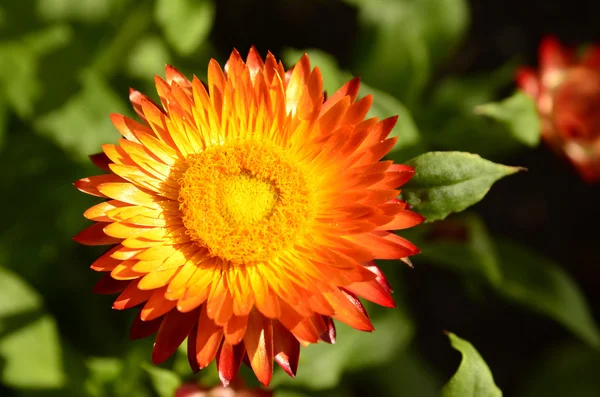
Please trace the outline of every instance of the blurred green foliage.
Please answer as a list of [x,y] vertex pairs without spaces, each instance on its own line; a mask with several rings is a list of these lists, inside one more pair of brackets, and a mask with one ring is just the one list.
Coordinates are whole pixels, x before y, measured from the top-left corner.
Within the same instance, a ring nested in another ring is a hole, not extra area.
[[[87,268],[101,250],[78,246],[70,239],[88,223],[81,213],[98,200],[78,193],[71,185],[77,178],[100,173],[86,158],[120,137],[107,118],[110,113],[134,114],[127,104],[127,88],[132,85],[154,97],[153,75],[163,73],[165,63],[172,63],[187,75],[205,79],[209,57],[220,57],[210,39],[217,8],[212,0],[25,0],[0,3],[0,161],[5,225],[0,231],[0,394],[10,396],[123,397],[170,396],[181,382],[196,379],[207,386],[219,382],[214,365],[193,378],[183,351],[160,368],[150,365],[151,340],[133,342],[126,340],[131,314],[111,312],[111,297],[93,295],[91,289],[99,276]],[[374,94],[374,104],[368,116],[388,117],[400,115],[393,133],[399,140],[390,158],[417,166],[417,175],[404,192],[407,199],[433,222],[479,202],[497,179],[517,171],[466,153],[424,153],[431,150],[469,151],[496,158],[538,145],[537,122],[534,104],[520,93],[499,102],[498,93],[510,83],[515,65],[511,63],[483,76],[440,76],[439,71],[460,44],[469,26],[469,10],[465,0],[344,0],[357,10],[359,35],[348,70],[342,70],[333,57],[319,50],[289,49],[280,55],[290,67],[305,50],[322,71],[326,90],[331,94],[354,74],[362,77],[361,95]],[[514,243],[494,240],[479,217],[469,214],[406,233],[424,251],[421,259],[451,269],[465,278],[486,286],[524,310],[532,310],[556,320],[589,345],[600,346],[600,337],[582,293],[560,266]],[[404,295],[396,294],[399,309],[369,308],[377,331],[367,335],[340,325],[337,345],[314,345],[303,350],[297,379],[290,379],[279,370],[272,381],[277,396],[348,396],[353,382],[364,379],[383,395],[437,396],[444,379],[410,346],[418,326],[404,303]],[[562,387],[570,397],[591,397],[599,381],[589,366],[598,366],[598,354],[578,345],[547,362],[526,389],[526,396],[537,397]],[[486,384],[492,396],[499,395],[484,361],[469,343],[451,335],[452,345],[464,355],[462,365],[442,395],[466,397],[465,384]],[[427,239],[427,233],[440,224],[467,230],[465,240]],[[401,292],[404,284],[399,272],[391,272],[393,286]],[[573,392],[572,383],[586,386],[579,395]]]

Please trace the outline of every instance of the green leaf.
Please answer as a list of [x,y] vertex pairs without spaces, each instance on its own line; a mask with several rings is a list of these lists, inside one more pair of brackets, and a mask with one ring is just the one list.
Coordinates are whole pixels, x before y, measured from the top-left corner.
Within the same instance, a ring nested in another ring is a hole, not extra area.
[[301,352],[301,358],[296,378],[292,379],[282,372],[275,373],[272,383],[273,388],[285,385],[292,387],[305,387],[312,390],[327,389],[337,386],[344,372],[349,371],[356,371],[389,361],[404,349],[414,334],[414,327],[408,315],[402,310],[398,309],[392,310],[388,309],[385,314],[372,319],[375,329],[374,333],[363,333],[343,324],[336,322],[337,336],[335,345],[318,344],[310,345]]
[[416,168],[416,175],[403,187],[403,196],[417,212],[426,217],[429,222],[442,219],[454,212],[459,212],[480,201],[489,190],[494,182],[508,175],[516,173],[520,168],[497,164],[484,159],[475,154],[460,152],[428,152],[411,160],[406,163]]
[[27,118],[34,114],[34,107],[42,92],[42,88],[38,73],[39,64],[44,56],[66,45],[72,39],[72,31],[68,26],[56,25],[42,31],[33,33],[18,40],[0,43],[0,91],[0,97],[4,97],[6,101],[16,112],[21,118]]
[[155,11],[155,19],[162,28],[167,40],[178,54],[184,56],[191,55],[206,39],[210,32],[215,14],[215,7],[212,1],[208,0],[157,0]]
[[562,324],[574,334],[590,345],[600,348],[600,331],[594,321],[584,296],[575,282],[563,269],[548,259],[517,244],[503,240],[499,240],[497,245],[502,267],[503,281],[497,288],[498,293],[516,303],[550,317]]
[[357,65],[357,73],[376,87],[388,90],[393,89],[392,93],[410,107],[421,93],[430,77],[433,67],[448,56],[464,36],[468,23],[468,8],[465,0],[345,0],[358,8],[361,30],[358,38]]
[[126,113],[126,109],[120,97],[114,93],[109,85],[101,77],[89,71],[82,76],[82,90],[74,96],[61,108],[43,116],[36,121],[35,126],[40,133],[53,139],[57,144],[80,160],[87,161],[87,156],[100,151],[101,144],[116,142],[120,135],[113,126],[109,117],[109,113]]
[[552,349],[535,365],[534,376],[528,381],[526,387],[517,395],[525,397],[541,397],[558,396],[581,397],[597,397],[600,386],[600,378],[597,373],[600,366],[600,353],[580,345],[571,345]]
[[136,46],[132,49],[127,61],[126,69],[131,76],[149,81],[153,81],[155,75],[163,75],[166,64],[170,63],[171,57],[168,48],[162,39],[157,36],[148,36],[140,40]]
[[39,295],[13,272],[0,267],[0,360],[2,364],[0,372],[0,382],[9,387],[35,389],[60,388],[65,380],[61,356],[61,351],[57,329],[54,321],[50,316],[43,313],[42,303]]
[[87,23],[96,23],[106,19],[113,13],[119,9],[127,0],[37,0],[36,5],[38,15],[45,21],[68,20],[75,20]]
[[122,373],[123,373],[124,365],[121,359],[110,357],[93,357],[88,359],[85,363],[89,374],[84,384],[84,387],[87,394],[92,397],[101,397],[109,395],[112,393],[112,386]]
[[149,375],[153,386],[159,397],[173,397],[177,389],[182,383],[180,378],[173,372],[163,368],[144,363],[143,368]]
[[486,363],[475,348],[467,341],[449,332],[448,334],[452,346],[462,354],[462,360],[456,373],[442,389],[442,397],[501,397],[503,392],[495,385],[492,374]]
[[445,222],[432,224],[429,230],[430,234],[441,234],[445,232],[451,236],[462,236],[458,238],[446,238],[442,235],[434,239],[428,239],[417,244],[423,250],[419,256],[436,264],[441,264],[462,274],[473,275],[493,285],[499,284],[503,278],[495,245],[482,219],[476,213],[465,213],[460,216],[449,218]]
[[540,139],[540,122],[536,105],[533,99],[521,91],[517,91],[514,95],[499,102],[491,103],[480,105],[475,108],[475,112],[488,117],[500,123],[505,128],[512,138],[525,145],[532,147],[538,146]]

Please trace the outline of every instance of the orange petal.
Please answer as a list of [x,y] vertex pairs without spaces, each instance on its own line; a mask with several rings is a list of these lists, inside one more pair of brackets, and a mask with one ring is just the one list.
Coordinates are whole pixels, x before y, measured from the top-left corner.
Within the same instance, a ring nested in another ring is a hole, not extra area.
[[147,321],[155,319],[165,314],[171,310],[176,307],[176,302],[170,301],[164,298],[164,294],[166,290],[166,286],[160,289],[154,290],[150,298],[144,306],[141,312],[140,316],[142,320]]
[[124,180],[120,176],[112,174],[105,174],[103,175],[93,176],[81,179],[75,182],[74,185],[77,189],[85,193],[95,196],[104,198],[107,197],[104,193],[100,192],[98,188],[98,185],[111,182],[123,182]]
[[234,345],[238,344],[242,341],[246,331],[248,319],[248,315],[244,316],[237,316],[233,315],[225,325],[224,330],[225,339],[229,344]]
[[200,308],[200,316],[198,322],[198,332],[196,338],[196,360],[200,369],[207,367],[214,358],[223,338],[223,332],[222,328],[214,323],[214,321],[207,317],[205,305]]
[[131,282],[128,286],[115,301],[113,304],[113,309],[122,310],[130,308],[138,305],[148,300],[152,296],[152,291],[143,291],[138,288],[138,280]]
[[128,182],[123,182],[119,183],[103,183],[97,186],[100,192],[108,197],[130,204],[137,205],[146,206],[150,208],[157,208],[158,199],[150,192],[139,188]]
[[344,288],[363,298],[385,307],[395,308],[396,306],[392,297],[386,289],[380,285],[377,280],[368,280],[370,281],[356,282],[346,286]]
[[244,337],[244,344],[247,352],[251,367],[259,380],[263,385],[267,386],[270,382],[272,376],[273,366],[273,331],[271,321],[255,310],[252,310],[249,315],[247,331]]
[[349,293],[338,290],[338,291],[324,294],[336,310],[336,314],[331,317],[351,326],[356,329],[369,332],[374,329],[364,309],[358,300]]

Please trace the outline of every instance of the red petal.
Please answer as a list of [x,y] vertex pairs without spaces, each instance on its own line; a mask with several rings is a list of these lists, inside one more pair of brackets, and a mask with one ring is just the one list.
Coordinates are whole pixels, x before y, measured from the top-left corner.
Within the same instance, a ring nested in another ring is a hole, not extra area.
[[111,277],[110,274],[105,274],[96,284],[93,288],[93,292],[99,294],[112,294],[119,293],[126,289],[130,281],[126,280],[116,280]]
[[77,242],[81,244],[91,246],[116,244],[121,243],[122,239],[113,238],[105,234],[102,229],[111,223],[99,222],[88,227],[75,236],[73,239]]
[[157,332],[162,322],[163,317],[158,318],[150,321],[145,321],[141,320],[139,313],[135,318],[131,327],[129,337],[132,340],[140,339],[145,338]]
[[152,363],[157,364],[162,363],[172,355],[190,333],[198,321],[199,312],[197,309],[188,313],[182,313],[175,309],[167,313],[164,318],[160,327],[156,338],[152,355]]
[[241,343],[234,346],[224,340],[217,354],[217,367],[220,379],[224,387],[227,387],[236,376],[239,371],[241,364],[245,354],[244,344]]
[[190,333],[188,340],[187,353],[188,357],[188,361],[193,372],[195,373],[200,370],[196,357],[197,345],[196,347],[197,338],[198,326],[199,325],[195,324]]
[[586,67],[598,70],[600,67],[600,45],[596,45],[588,49],[583,55],[581,59],[581,64]]
[[571,50],[563,46],[557,38],[550,36],[543,38],[539,49],[540,65],[542,72],[555,70],[558,69],[563,69],[567,67],[571,64],[573,55]]
[[113,162],[102,152],[101,152],[89,156],[89,157],[93,164],[104,171],[109,173],[111,172],[109,166],[107,165]]
[[533,98],[537,98],[540,93],[540,83],[536,71],[530,68],[519,68],[516,73],[516,81],[518,86],[526,93]]

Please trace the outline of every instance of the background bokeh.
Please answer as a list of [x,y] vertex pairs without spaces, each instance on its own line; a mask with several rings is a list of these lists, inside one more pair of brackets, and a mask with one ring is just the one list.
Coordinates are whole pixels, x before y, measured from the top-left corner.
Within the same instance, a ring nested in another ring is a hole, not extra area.
[[[290,380],[280,370],[272,381],[277,396],[308,395],[337,396],[434,396],[455,371],[461,356],[450,347],[444,329],[471,341],[485,359],[505,396],[557,396],[590,397],[600,395],[600,338],[596,324],[600,319],[599,186],[585,185],[567,163],[530,138],[510,136],[498,125],[473,113],[474,106],[506,97],[514,93],[513,73],[518,64],[536,65],[538,43],[545,34],[555,34],[571,46],[600,41],[600,3],[592,1],[384,0],[154,0],[0,0],[0,179],[3,226],[0,230],[0,396],[167,397],[181,380],[193,379],[183,353],[158,368],[150,366],[151,340],[131,342],[126,338],[133,313],[110,310],[114,297],[92,294],[91,289],[100,276],[88,267],[103,249],[76,245],[71,238],[88,223],[81,213],[97,201],[76,191],[73,181],[99,173],[86,157],[99,151],[101,143],[114,142],[119,138],[107,115],[112,112],[134,116],[126,101],[129,86],[156,97],[152,76],[163,73],[165,62],[174,65],[188,76],[204,77],[211,56],[223,63],[234,46],[243,54],[254,44],[263,55],[270,50],[290,67],[305,50],[322,69],[327,90],[331,92],[352,75],[361,75],[365,92],[375,92],[373,115],[385,117],[400,113],[399,143],[391,157],[402,162],[431,149],[471,151],[498,162],[526,167],[530,170],[496,183],[484,200],[461,215],[422,227],[409,235],[425,252],[413,260],[415,270],[397,262],[382,264],[396,290],[397,310],[370,308],[377,332],[364,335],[340,325],[337,346],[315,345],[302,352],[298,379]],[[205,385],[217,382],[214,367],[197,375]],[[500,269],[504,278],[494,279],[484,267]]]

